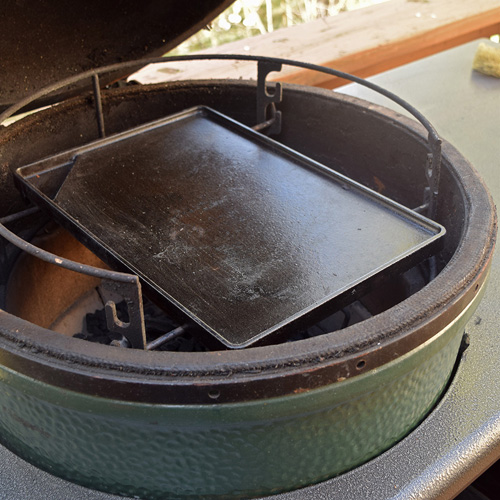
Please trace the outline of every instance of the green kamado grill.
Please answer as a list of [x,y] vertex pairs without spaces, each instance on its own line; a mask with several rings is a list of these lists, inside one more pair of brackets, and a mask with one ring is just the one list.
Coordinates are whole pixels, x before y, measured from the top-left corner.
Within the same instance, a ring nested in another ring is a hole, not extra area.
[[[304,86],[266,83],[266,75],[286,64],[340,74],[299,62],[248,56],[219,56],[254,61],[257,81],[184,81],[153,85],[124,84],[123,78],[137,68],[160,59],[134,60],[144,54],[163,51],[206,23],[229,2],[201,2],[192,18],[177,3],[150,1],[139,5],[123,1],[109,11],[91,2],[69,11],[43,12],[10,2],[1,7],[13,19],[1,56],[12,85],[2,88],[3,121],[17,112],[46,107],[0,130],[2,273],[0,328],[0,443],[35,466],[75,483],[114,494],[150,499],[247,498],[289,491],[342,474],[387,450],[415,428],[436,404],[451,377],[463,340],[464,329],[484,291],[496,234],[496,215],[490,196],[472,166],[411,106],[389,94],[421,123],[355,98]],[[28,36],[45,36],[52,64],[20,63],[22,23],[31,27]],[[71,24],[85,33],[77,50],[62,43]],[[140,16],[136,36],[123,41],[118,30]],[[165,37],[165,18],[175,27]]]

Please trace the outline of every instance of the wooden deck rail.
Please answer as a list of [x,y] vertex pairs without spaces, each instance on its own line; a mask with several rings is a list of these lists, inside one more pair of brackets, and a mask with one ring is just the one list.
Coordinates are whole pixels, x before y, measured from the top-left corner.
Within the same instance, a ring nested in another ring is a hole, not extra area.
[[[252,54],[288,58],[326,66],[364,77],[372,75],[472,40],[500,33],[500,2],[495,0],[391,0],[384,3],[291,27],[206,50],[199,53]],[[142,70],[135,77],[138,81],[151,83],[157,81],[217,78],[234,78],[255,79],[256,71],[254,63],[223,61],[199,61],[195,63],[172,63]],[[333,88],[343,85],[345,81],[331,76],[293,68],[284,68],[279,77],[281,81]]]

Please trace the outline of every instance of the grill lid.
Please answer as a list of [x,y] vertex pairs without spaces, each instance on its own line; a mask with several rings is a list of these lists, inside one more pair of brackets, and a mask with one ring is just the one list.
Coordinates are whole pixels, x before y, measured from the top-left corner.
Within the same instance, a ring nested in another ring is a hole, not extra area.
[[88,0],[72,3],[70,8],[66,2],[41,2],[37,0],[5,0],[0,3],[0,16],[3,26],[0,32],[0,72],[2,79],[0,90],[0,110],[51,83],[89,69],[118,62],[137,59],[150,55],[161,55],[174,47],[202,28],[234,1],[232,0],[192,0],[187,3],[174,0],[105,0]]

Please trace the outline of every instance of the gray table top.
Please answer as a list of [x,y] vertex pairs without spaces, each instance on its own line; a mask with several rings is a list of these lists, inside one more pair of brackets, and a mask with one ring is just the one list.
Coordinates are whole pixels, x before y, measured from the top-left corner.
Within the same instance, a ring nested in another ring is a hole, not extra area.
[[[484,298],[467,328],[470,339],[470,345],[446,394],[437,407],[416,430],[391,449],[361,467],[334,479],[297,491],[275,496],[272,500],[385,499],[452,498],[500,456],[500,391],[495,382],[500,379],[500,344],[498,340],[500,285],[500,259],[497,254],[493,260],[490,281]],[[473,56],[479,41],[475,41],[384,73],[369,79],[405,98],[427,117],[442,136],[454,145],[468,158],[481,174],[496,200],[500,199],[500,80],[475,73],[471,69]],[[76,486],[36,469],[0,446],[0,499],[21,500],[70,499],[109,500],[121,498]],[[339,91],[392,107],[386,100],[357,85],[348,85]]]
[[[497,252],[493,260],[489,284],[483,300],[467,328],[470,344],[448,391],[437,407],[417,429],[390,450],[364,465],[337,478],[294,493],[277,497],[281,500],[362,499],[414,499],[453,498],[469,483],[500,457],[500,389],[495,382],[500,379],[500,348],[498,340],[500,317],[500,258]],[[488,186],[497,205],[500,199],[500,79],[482,75],[472,71],[472,61],[479,41],[475,41],[384,73],[368,79],[404,98],[427,117],[441,136],[453,144],[478,170]],[[399,111],[397,105],[370,90],[354,83],[337,90]]]

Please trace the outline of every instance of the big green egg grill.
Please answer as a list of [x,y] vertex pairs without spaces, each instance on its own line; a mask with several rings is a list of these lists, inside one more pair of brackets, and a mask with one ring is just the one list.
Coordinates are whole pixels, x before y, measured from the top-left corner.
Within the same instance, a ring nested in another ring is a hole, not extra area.
[[[484,291],[496,233],[495,210],[485,187],[469,163],[412,107],[377,86],[339,72],[292,61],[250,56],[207,56],[256,62],[257,81],[183,81],[154,85],[111,86],[106,83],[140,65],[166,61],[157,59],[124,63],[87,71],[40,90],[4,111],[0,121],[39,102],[54,104],[1,129],[0,154],[4,181],[1,211],[3,308],[0,312],[0,443],[41,469],[84,486],[121,495],[150,499],[249,498],[289,491],[339,475],[379,455],[414,429],[435,405],[451,377],[463,340],[464,329]],[[421,123],[361,100],[310,87],[266,83],[266,75],[286,63],[349,78],[395,99]],[[76,337],[85,314],[93,311],[97,296],[111,336],[103,344]],[[152,335],[144,309],[165,310],[173,328]],[[343,272],[347,279],[328,288]],[[367,271],[359,263],[374,258]],[[124,299],[126,315],[117,310]],[[160,267],[154,257],[164,252]],[[22,206],[27,198],[36,205]]]

